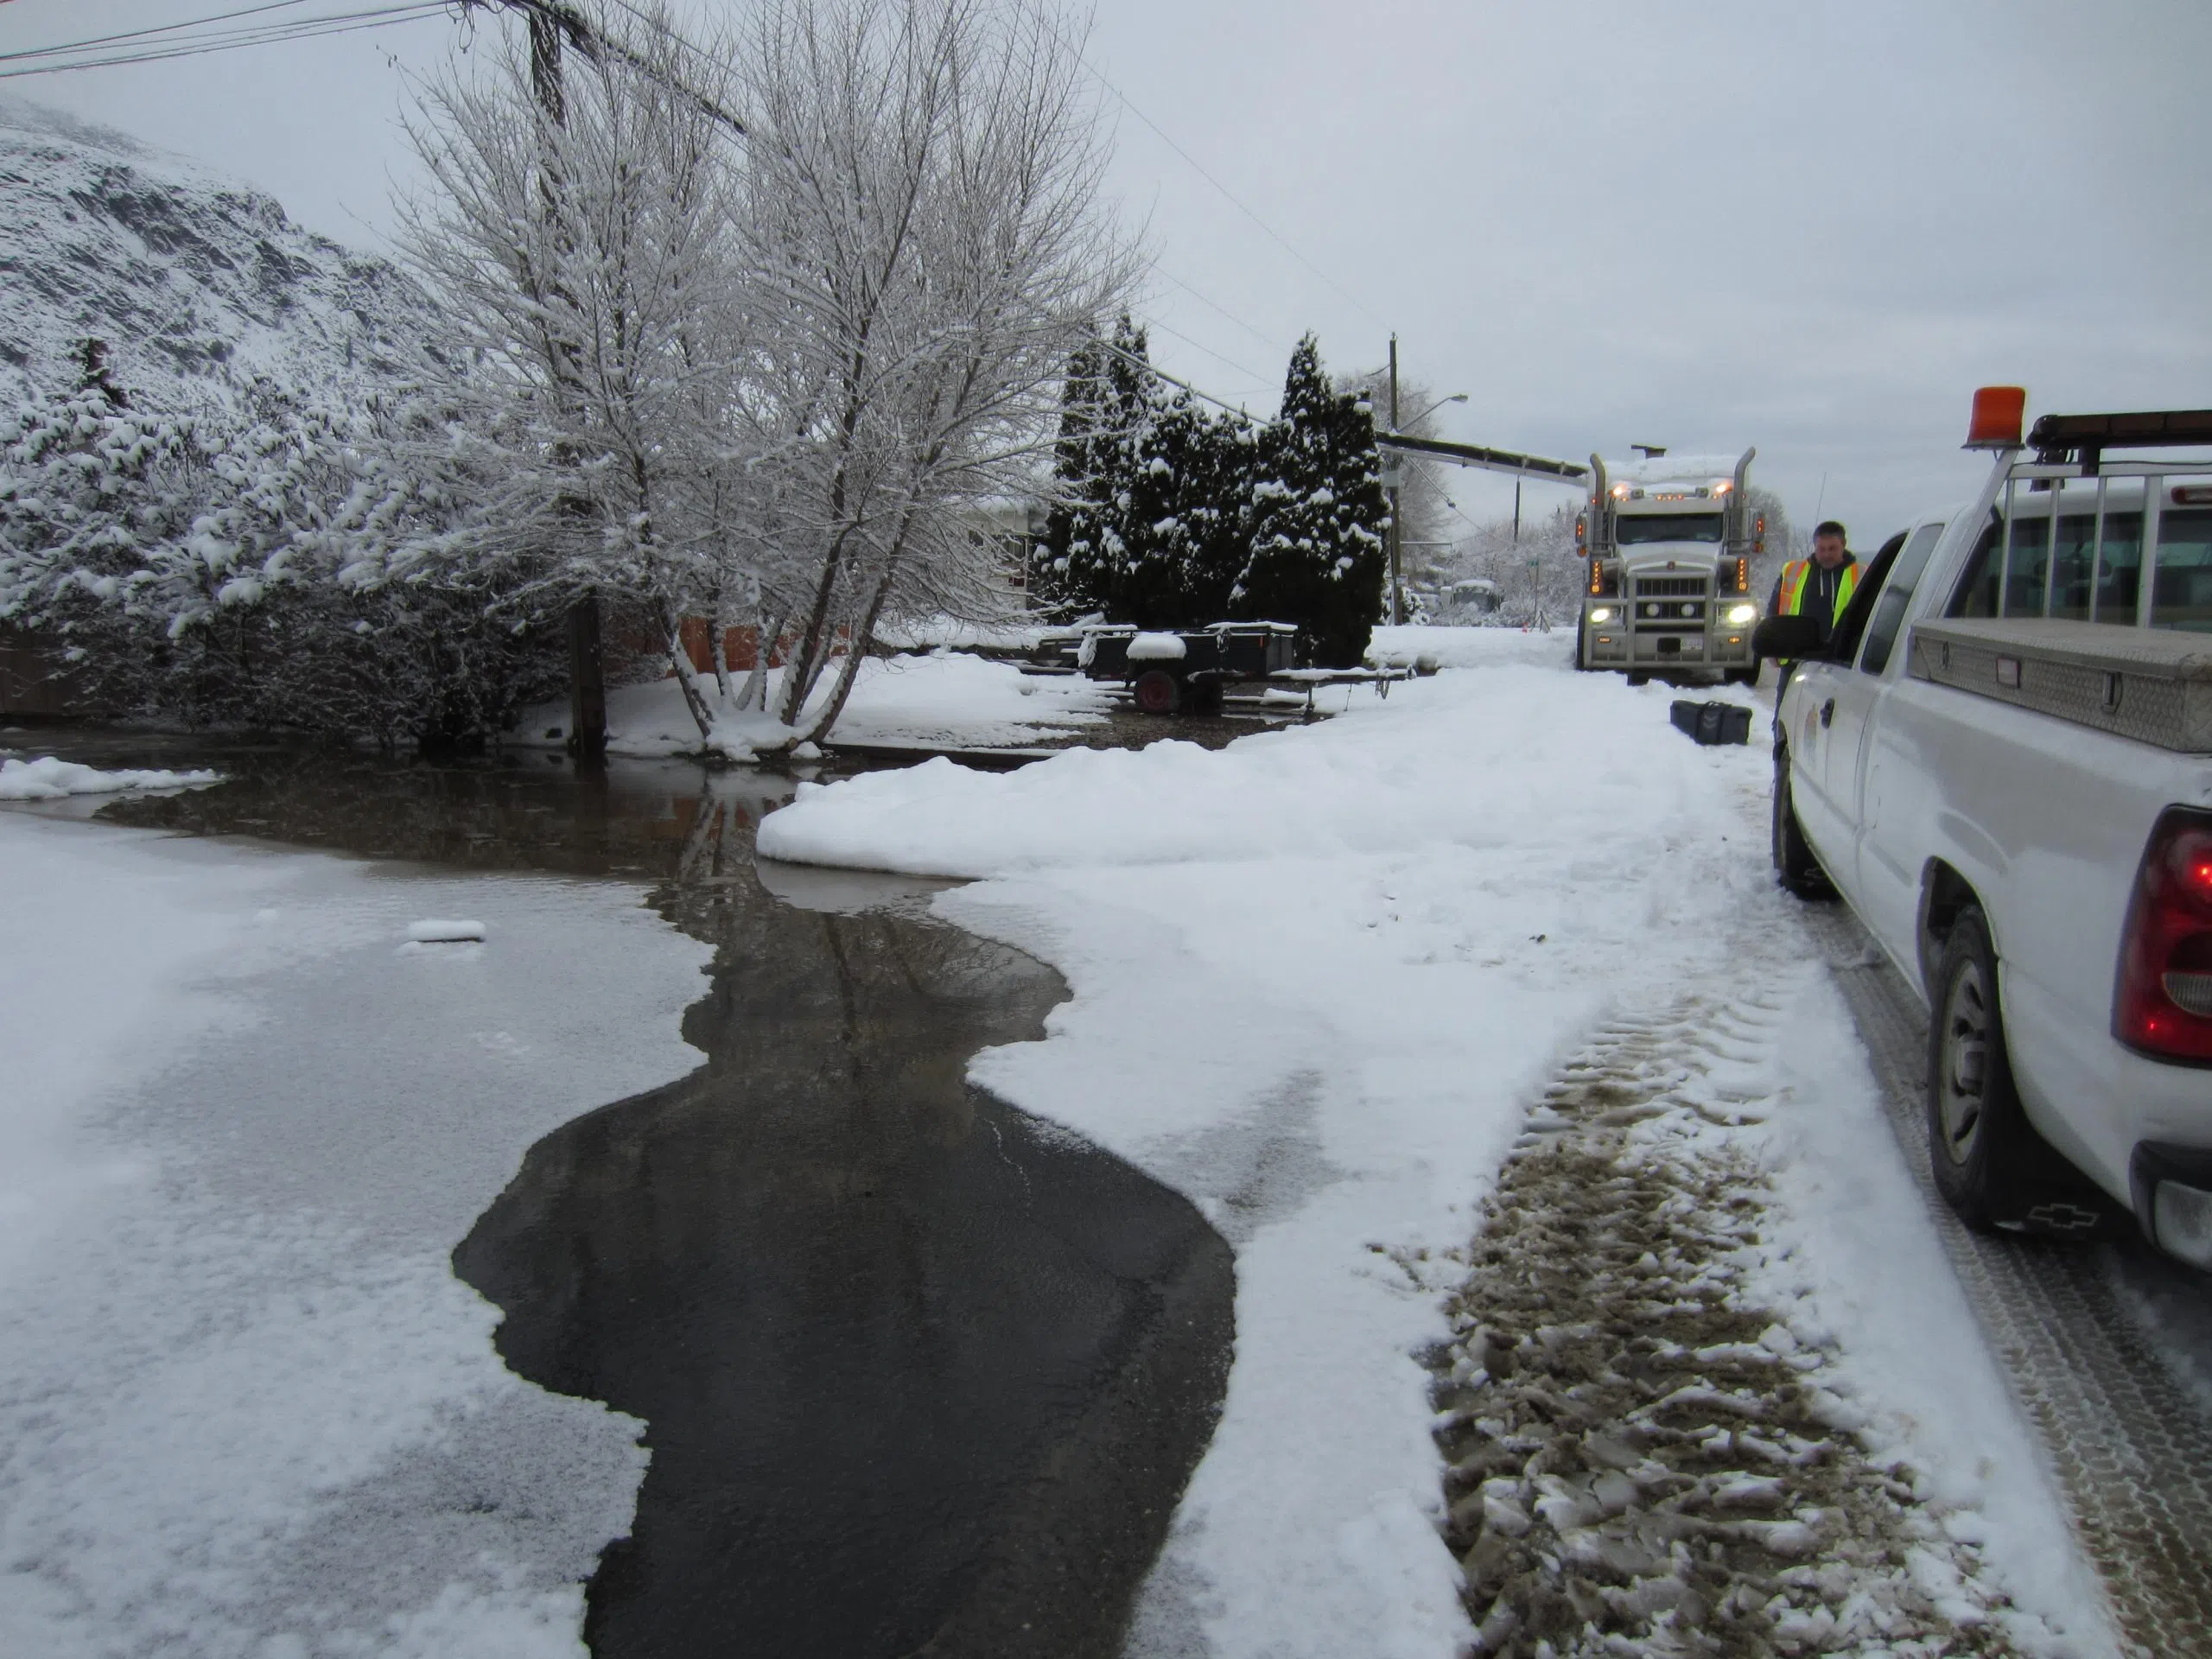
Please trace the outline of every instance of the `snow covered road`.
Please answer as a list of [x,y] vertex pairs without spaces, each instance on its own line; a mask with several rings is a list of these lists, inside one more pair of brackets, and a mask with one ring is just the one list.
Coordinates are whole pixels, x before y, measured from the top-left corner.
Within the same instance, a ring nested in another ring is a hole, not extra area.
[[2012,1384],[2050,1451],[2085,1548],[2104,1580],[2122,1637],[2141,1655],[2212,1652],[2212,1315],[2202,1276],[2130,1239],[2088,1247],[2025,1236],[1973,1235],[1935,1205],[1924,1125],[1925,1014],[1849,912],[1836,907],[1806,918],[1869,1048],[1883,1103],[1981,1325],[2005,1357]]
[[[447,1255],[541,1134],[598,1104],[684,1074],[699,1058],[677,1032],[708,951],[640,907],[636,886],[531,878],[468,880],[10,813],[0,813],[0,866],[8,877],[0,991],[0,1651],[10,1655],[581,1655],[582,1585],[606,1541],[626,1531],[644,1461],[635,1421],[524,1384],[492,1351],[495,1310],[454,1279]],[[484,944],[410,944],[410,921],[457,913],[487,924]]]
[[[1696,749],[1667,726],[1668,690],[1571,673],[1521,635],[1499,635],[1499,661],[1409,687],[1385,705],[1207,753],[1170,742],[1132,753],[1071,753],[1001,777],[936,764],[809,791],[762,827],[763,855],[985,880],[938,899],[942,913],[1052,961],[1074,988],[1043,1042],[984,1054],[977,1078],[1023,1109],[1065,1122],[1193,1197],[1238,1247],[1237,1352],[1224,1416],[1140,1608],[1132,1655],[1452,1655],[1474,1634],[1444,1531],[1443,1474],[1423,1354],[1452,1338],[1443,1303],[1465,1274],[1465,1246],[1532,1105],[1607,1022],[1663,1020],[1688,998],[1753,1012],[1770,1027],[1764,1058],[1729,1084],[1744,1124],[1730,1154],[1770,1185],[1755,1198],[1798,1243],[1763,1294],[1785,1299],[1851,1401],[1853,1454],[1912,1467],[1915,1522],[1973,1552],[1946,1567],[1975,1579],[1975,1594],[1913,1604],[1931,1643],[2088,1655],[2112,1650],[2100,1593],[2073,1545],[2050,1473],[1969,1317],[1879,1113],[1847,1015],[1766,866],[1764,748]],[[1864,1581],[1807,1591],[1835,1602],[1816,1649],[1877,1639],[1837,1614]],[[1910,1569],[1878,1549],[1866,1572]]]

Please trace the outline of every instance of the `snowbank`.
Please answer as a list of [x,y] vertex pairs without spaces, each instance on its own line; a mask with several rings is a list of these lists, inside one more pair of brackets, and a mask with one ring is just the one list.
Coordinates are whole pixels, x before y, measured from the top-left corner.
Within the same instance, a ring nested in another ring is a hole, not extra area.
[[[581,1656],[582,1584],[606,1542],[626,1531],[645,1459],[635,1421],[521,1382],[492,1349],[497,1311],[454,1278],[448,1255],[541,1135],[580,1113],[683,1074],[699,1058],[677,1034],[708,952],[641,908],[635,887],[531,878],[425,879],[384,867],[0,814],[0,865],[10,872],[6,950],[0,956],[0,1648],[6,1654]],[[419,917],[481,917],[496,945],[428,947],[400,942]]]
[[104,771],[47,756],[28,760],[9,759],[0,761],[0,801],[52,800],[78,795],[200,786],[220,782],[220,774],[213,771],[124,770]]
[[[1253,736],[1216,753],[1168,741],[1139,752],[1072,751],[1009,774],[983,774],[939,762],[803,791],[760,832],[766,856],[983,880],[935,900],[941,913],[1052,961],[1073,988],[1042,1042],[986,1052],[976,1077],[1023,1109],[1066,1123],[1192,1197],[1238,1249],[1237,1348],[1224,1416],[1141,1606],[1131,1654],[1451,1656],[1473,1636],[1444,1541],[1441,1470],[1422,1351],[1450,1334],[1439,1306],[1501,1160],[1544,1085],[1603,1015],[1662,1006],[1692,981],[1733,990],[1744,937],[1795,925],[1772,889],[1764,841],[1767,759],[1763,747],[1699,749],[1668,726],[1669,689],[1570,671],[1566,638],[1489,630],[1419,630],[1466,641],[1489,667],[1438,675],[1330,723]],[[1989,1417],[1954,1453],[1920,1447],[1957,1500],[2030,1504],[1993,1572],[2012,1594],[2068,1623],[2082,1580],[2046,1571],[2069,1548],[2037,1478],[1993,1475],[1992,1455],[2033,1471],[2032,1440],[1991,1404],[1985,1355],[1967,1408]],[[1931,1359],[1902,1378],[1898,1421],[1954,1424],[1960,1409],[1922,1398],[1942,1364]],[[1870,1313],[1859,1327],[1885,1350],[1898,1327]],[[1811,1009],[1849,1047],[1840,1008]]]
[[[866,661],[829,741],[970,747],[1015,747],[1103,721],[1112,700],[1109,692],[1078,677],[1023,675],[1016,665],[949,651],[924,656],[905,655]],[[650,757],[695,753],[701,748],[700,734],[673,677],[610,691],[607,715],[610,753]],[[518,747],[560,747],[566,737],[569,709],[563,702],[527,710],[508,741]],[[788,730],[760,715],[725,715],[728,736],[739,744],[762,749],[788,739]],[[710,675],[696,682],[712,705],[718,690]],[[784,676],[779,669],[771,673],[771,701]]]
[[984,625],[940,615],[914,621],[879,625],[875,635],[878,645],[897,651],[916,652],[944,648],[980,647],[1002,651],[1028,651],[1035,648],[1049,632],[1058,631],[1040,622],[1012,620]]
[[1765,868],[1732,799],[1764,779],[1762,754],[1696,748],[1670,732],[1659,692],[1511,663],[1402,686],[1384,705],[1210,752],[1169,741],[1137,752],[1072,752],[1006,775],[934,764],[810,790],[762,826],[761,851],[773,857],[995,880],[937,901],[955,920],[1042,954],[1069,976],[1075,998],[1051,1018],[1049,1040],[982,1056],[976,1077],[1025,1109],[1070,1124],[1193,1197],[1239,1248],[1238,1347],[1224,1418],[1187,1495],[1141,1621],[1136,1651],[1179,1651],[1199,1630],[1213,1655],[1448,1655],[1471,1633],[1457,1602],[1458,1569],[1438,1536],[1440,1474],[1418,1349],[1446,1334],[1433,1288],[1410,1281],[1389,1255],[1458,1247],[1533,1092],[1564,1046],[1610,1003],[1650,995],[1727,949],[1714,924]]
[[1491,667],[1516,662],[1551,666],[1569,663],[1574,650],[1574,625],[1571,619],[1564,628],[1555,626],[1550,632],[1506,626],[1450,626],[1430,625],[1379,626],[1374,630],[1365,658],[1376,664],[1412,665],[1427,658],[1444,668]]

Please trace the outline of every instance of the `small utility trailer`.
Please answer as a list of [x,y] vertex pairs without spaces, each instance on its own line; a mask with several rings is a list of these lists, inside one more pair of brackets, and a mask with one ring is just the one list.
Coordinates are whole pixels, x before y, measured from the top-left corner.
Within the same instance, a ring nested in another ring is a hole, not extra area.
[[1198,629],[1171,632],[1141,630],[1128,625],[1092,625],[1063,634],[1047,635],[1038,650],[1035,672],[1081,673],[1094,680],[1124,683],[1140,711],[1158,715],[1217,712],[1230,685],[1257,685],[1305,693],[1310,710],[1313,690],[1325,684],[1377,683],[1386,696],[1389,683],[1413,677],[1412,668],[1297,669],[1297,630],[1288,623],[1255,621],[1219,623]]

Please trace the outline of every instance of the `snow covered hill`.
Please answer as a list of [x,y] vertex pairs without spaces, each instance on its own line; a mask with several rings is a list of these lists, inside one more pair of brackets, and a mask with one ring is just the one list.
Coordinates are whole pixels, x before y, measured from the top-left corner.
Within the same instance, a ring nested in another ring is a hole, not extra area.
[[0,278],[9,302],[0,311],[0,399],[78,384],[79,343],[89,337],[106,343],[110,375],[137,406],[165,410],[203,405],[222,378],[264,376],[299,390],[327,390],[340,403],[399,374],[434,332],[431,301],[393,264],[356,253],[292,223],[275,200],[184,158],[19,99],[0,99]]

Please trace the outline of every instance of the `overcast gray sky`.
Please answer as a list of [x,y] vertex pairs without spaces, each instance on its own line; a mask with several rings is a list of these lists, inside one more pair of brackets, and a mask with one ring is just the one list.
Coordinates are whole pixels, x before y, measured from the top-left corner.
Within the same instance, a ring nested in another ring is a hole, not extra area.
[[[1959,450],[1971,388],[1991,380],[2026,384],[2032,410],[2212,406],[2212,6],[2202,0],[1852,0],[1852,3],[1321,3],[1317,0],[1117,0],[1096,12],[1087,55],[1116,98],[1116,190],[1160,256],[1147,308],[1156,361],[1212,392],[1271,410],[1291,345],[1310,328],[1336,368],[1379,363],[1395,328],[1407,373],[1471,400],[1443,412],[1449,435],[1573,459],[1644,441],[1702,451],[1759,448],[1755,477],[1782,492],[1801,524],[1820,506],[1869,549],[1914,512],[1971,490],[1980,467]],[[431,69],[470,37],[468,25],[442,16],[310,42],[3,84],[253,181],[311,226],[356,245],[379,246],[391,226],[390,184],[410,172],[397,121],[406,68]],[[0,52],[236,9],[249,0],[0,0]],[[1480,518],[1502,497],[1471,476],[1455,499]],[[681,10],[702,19],[740,0],[687,0]],[[356,10],[368,0],[308,0],[305,11]]]

